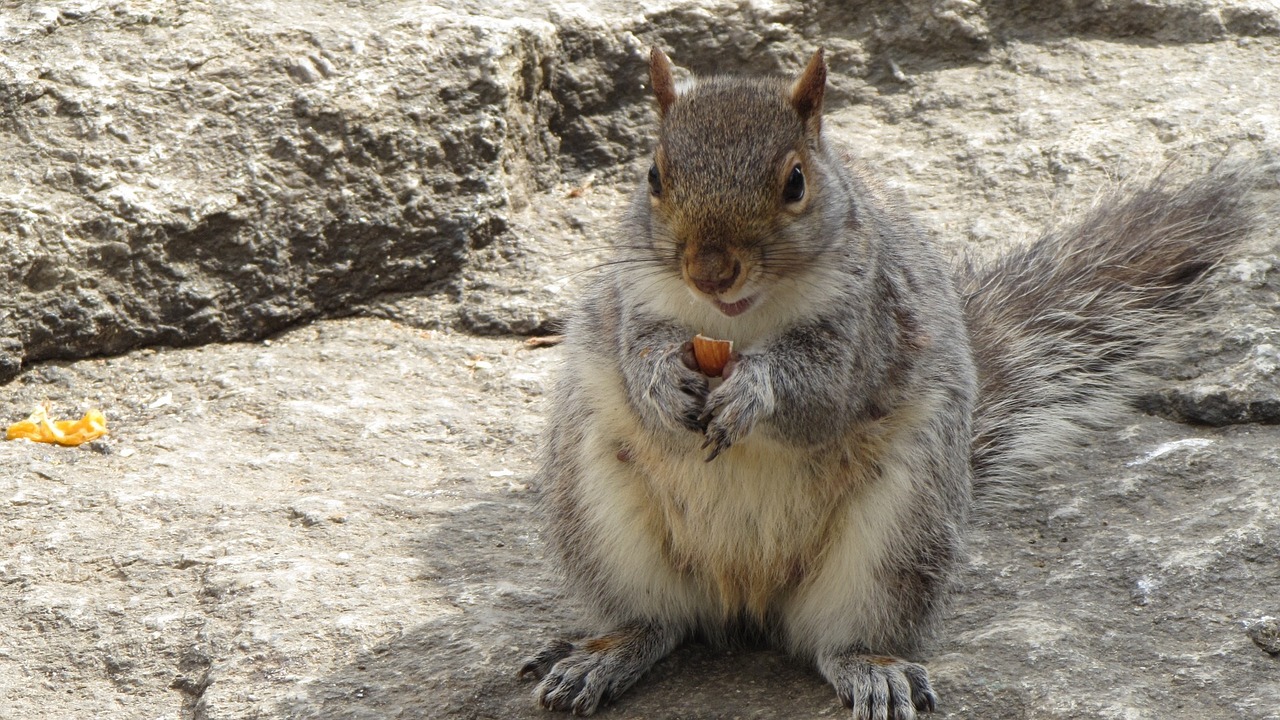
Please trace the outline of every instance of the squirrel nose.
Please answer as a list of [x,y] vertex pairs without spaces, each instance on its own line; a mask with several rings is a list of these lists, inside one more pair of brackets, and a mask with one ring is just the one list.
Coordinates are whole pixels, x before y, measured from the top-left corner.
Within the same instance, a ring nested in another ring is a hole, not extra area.
[[697,289],[709,295],[715,295],[731,288],[739,277],[741,270],[741,263],[736,259],[726,263],[727,257],[717,262],[706,262],[698,263],[690,273],[690,278]]

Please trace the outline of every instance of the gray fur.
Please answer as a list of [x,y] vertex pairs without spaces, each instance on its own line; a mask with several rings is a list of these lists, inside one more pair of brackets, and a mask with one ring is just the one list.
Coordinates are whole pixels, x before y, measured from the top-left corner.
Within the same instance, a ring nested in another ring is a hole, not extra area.
[[[933,633],[967,524],[974,467],[985,484],[1004,481],[1062,449],[1053,429],[1096,426],[1160,343],[1161,326],[1201,293],[1199,280],[1248,230],[1244,174],[1225,170],[1178,190],[1162,181],[1121,199],[1108,199],[1079,225],[983,265],[967,260],[954,272],[865,170],[841,156],[790,106],[785,82],[716,78],[685,91],[665,108],[659,138],[660,195],[642,187],[621,226],[616,257],[587,290],[565,331],[565,366],[550,404],[547,441],[539,477],[551,548],[560,560],[567,587],[586,604],[603,634],[581,644],[551,643],[524,667],[541,680],[535,693],[544,707],[586,714],[617,696],[690,632],[725,641],[744,629],[814,661],[858,717],[912,717],[937,705],[926,671],[914,662]],[[708,329],[738,342],[740,353],[723,383],[715,387],[683,361],[685,342]],[[745,268],[722,302],[752,297],[753,307],[740,316],[724,316],[689,276],[706,252]],[[791,158],[800,158],[808,186],[803,205],[785,205],[777,192]]]
[[614,632],[587,642],[580,647],[566,642],[553,642],[521,669],[521,676],[531,674],[540,680],[535,694],[540,705],[549,710],[570,711],[577,715],[592,715],[600,704],[615,699],[632,685],[658,660],[670,653],[675,648],[679,637],[664,628],[642,624],[623,627]]
[[938,700],[928,682],[927,673],[922,666],[888,657],[876,657],[855,653],[844,653],[819,659],[818,668],[831,681],[841,702],[852,711],[855,720],[872,720],[876,718],[892,718],[896,720],[914,720],[919,712],[931,712],[936,709]]
[[996,497],[1018,490],[1022,473],[1045,465],[1115,417],[1117,408],[1138,396],[1148,379],[1143,370],[1172,347],[1173,324],[1205,294],[1204,275],[1237,249],[1256,221],[1255,211],[1245,197],[1257,178],[1255,165],[1226,163],[1190,183],[1178,185],[1167,174],[1139,188],[1121,188],[1099,200],[1083,219],[1068,229],[1048,233],[985,264],[965,257],[957,273],[982,384],[975,424],[973,462],[979,495]]

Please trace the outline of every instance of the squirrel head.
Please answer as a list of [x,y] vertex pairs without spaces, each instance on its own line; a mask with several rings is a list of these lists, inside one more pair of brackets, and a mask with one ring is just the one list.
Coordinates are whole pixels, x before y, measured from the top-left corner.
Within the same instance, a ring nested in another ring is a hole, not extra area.
[[663,257],[678,259],[682,279],[689,288],[730,317],[747,311],[773,277],[804,265],[804,238],[814,233],[814,217],[825,174],[822,160],[821,113],[826,81],[826,66],[822,50],[816,52],[796,79],[711,77],[678,87],[673,78],[671,62],[661,50],[653,48],[650,59],[650,77],[660,119],[657,147],[648,177],[654,245]]

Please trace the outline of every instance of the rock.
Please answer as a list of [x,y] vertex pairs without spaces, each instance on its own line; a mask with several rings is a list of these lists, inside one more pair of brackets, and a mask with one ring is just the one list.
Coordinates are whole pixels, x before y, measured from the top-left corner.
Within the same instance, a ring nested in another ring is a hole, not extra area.
[[[0,137],[10,170],[0,182],[4,304],[0,308],[0,379],[12,377],[23,364],[158,344],[173,345],[262,337],[304,319],[350,312],[369,303],[385,316],[421,315],[394,309],[396,296],[433,290],[451,308],[430,322],[482,333],[546,333],[563,313],[563,299],[543,297],[511,304],[506,297],[545,275],[540,214],[558,215],[557,185],[594,172],[616,181],[644,154],[651,115],[644,89],[643,46],[655,41],[694,71],[780,72],[796,67],[821,43],[832,67],[831,107],[866,101],[895,116],[893,95],[911,89],[917,111],[956,100],[914,90],[922,56],[960,64],[999,61],[1011,39],[1074,32],[1184,40],[1275,35],[1280,29],[1280,13],[1269,3],[1224,4],[1189,0],[1053,7],[970,2],[867,3],[859,6],[681,0],[633,13],[621,6],[487,6],[481,15],[421,4],[392,8],[321,2],[305,13],[256,14],[241,7],[191,3],[178,8],[119,1],[107,4],[20,6],[0,14],[7,51],[0,68],[0,117],[15,130]],[[1179,121],[1156,117],[1167,141],[1180,137]],[[1050,167],[1069,172],[1074,155],[1049,153]],[[553,238],[544,246],[555,259],[566,249]]]
[[[562,349],[531,349],[505,334],[553,330],[611,238],[610,225],[643,177],[652,126],[642,55],[654,43],[691,71],[793,71],[819,45],[833,68],[826,127],[850,151],[881,171],[941,246],[992,251],[1063,221],[1113,180],[1142,176],[1171,163],[1194,170],[1229,150],[1256,157],[1279,148],[1280,9],[1262,1],[1150,0],[1139,2],[842,2],[670,0],[645,5],[465,1],[443,8],[420,2],[79,1],[12,4],[0,11],[0,149],[0,378],[9,378],[0,411],[15,421],[46,400],[62,415],[100,405],[113,433],[100,447],[72,449],[17,442],[0,445],[0,677],[6,717],[191,717],[196,718],[543,717],[514,673],[522,657],[550,638],[587,632],[580,610],[560,597],[537,523],[533,482],[545,396]],[[1280,557],[1275,425],[1204,426],[1204,418],[1259,419],[1272,384],[1278,285],[1274,178],[1257,189],[1267,217],[1252,248],[1216,275],[1222,309],[1188,321],[1189,341],[1145,402],[1168,417],[1128,414],[1090,448],[1038,473],[1024,495],[977,522],[939,642],[927,660],[948,718],[1274,718],[1280,700],[1270,642]],[[807,663],[770,651],[689,645],[659,665],[603,716],[661,718],[844,716],[834,694]]]
[[[19,415],[43,398],[59,409],[93,396],[111,421],[113,454],[12,442],[0,446],[0,534],[8,551],[0,561],[0,687],[22,689],[6,697],[6,718],[38,720],[52,707],[75,717],[338,718],[374,717],[545,718],[516,674],[521,658],[550,638],[587,632],[579,608],[561,598],[545,549],[530,487],[543,424],[541,398],[564,349],[527,349],[521,340],[429,332],[383,319],[319,321],[260,343],[219,344],[65,363],[66,384],[13,383],[0,401],[0,415]],[[949,613],[928,664],[942,699],[941,717],[1141,717],[1150,707],[1183,707],[1196,718],[1264,718],[1280,696],[1266,644],[1280,576],[1280,501],[1273,486],[1280,427],[1193,428],[1133,413],[1092,447],[1040,475],[1023,502],[975,525]],[[810,665],[771,650],[715,650],[693,642],[648,673],[604,718],[843,717],[835,695]]]
[[1193,327],[1189,353],[1164,368],[1165,382],[1141,398],[1138,404],[1142,409],[1176,420],[1217,426],[1240,423],[1280,423],[1280,327],[1275,323],[1280,306],[1280,257],[1272,256],[1244,258],[1226,267],[1219,273],[1217,293],[1224,305],[1222,310]]
[[1280,655],[1280,620],[1274,617],[1266,616],[1261,618],[1245,621],[1246,633],[1259,648],[1272,655]]
[[256,16],[201,3],[153,9],[146,3],[87,4],[83,11],[19,6],[0,13],[6,52],[0,63],[0,113],[8,131],[0,139],[8,170],[0,180],[0,262],[6,345],[0,348],[0,379],[8,379],[23,362],[117,352],[143,344],[177,345],[262,336],[305,318],[351,312],[354,304],[388,292],[422,289],[455,275],[473,253],[509,235],[509,215],[557,177],[558,140],[548,131],[555,29],[547,23],[456,14],[424,6],[420,12],[351,12],[342,4],[322,5],[302,15]]

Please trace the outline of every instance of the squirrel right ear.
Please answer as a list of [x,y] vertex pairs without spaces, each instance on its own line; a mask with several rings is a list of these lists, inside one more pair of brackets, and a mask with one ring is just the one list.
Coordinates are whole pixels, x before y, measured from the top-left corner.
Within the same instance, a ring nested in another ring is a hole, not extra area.
[[827,71],[823,49],[819,48],[811,58],[806,68],[792,86],[790,100],[792,105],[799,114],[809,132],[816,134],[820,127],[823,98],[826,85]]
[[676,98],[675,84],[672,73],[672,67],[670,59],[656,46],[651,49],[650,58],[650,78],[651,86],[658,104],[659,116],[664,118]]

